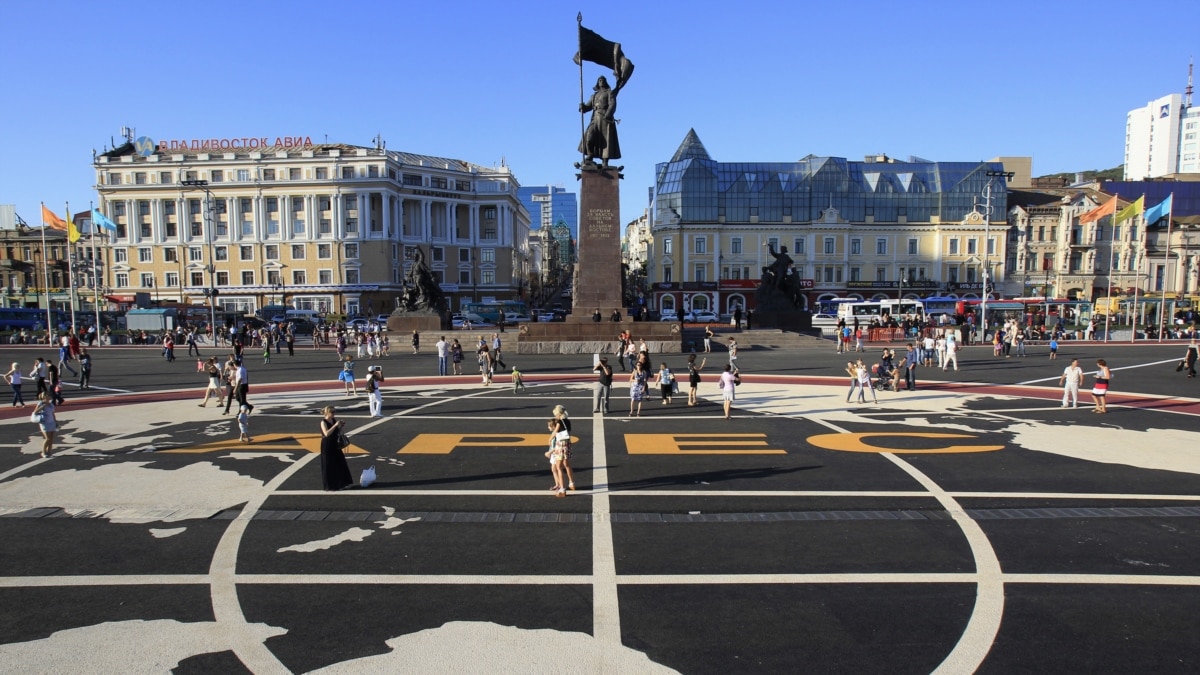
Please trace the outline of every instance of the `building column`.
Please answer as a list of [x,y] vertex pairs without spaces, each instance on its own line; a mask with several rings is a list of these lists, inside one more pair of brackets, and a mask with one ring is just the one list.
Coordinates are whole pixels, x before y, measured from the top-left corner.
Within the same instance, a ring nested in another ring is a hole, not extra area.
[[392,217],[392,212],[394,199],[391,194],[385,192],[381,193],[382,227],[382,237],[386,239],[391,239]]
[[476,204],[471,204],[469,213],[468,236],[468,245],[473,247],[477,245],[479,241],[480,217],[480,207]]
[[344,228],[344,212],[342,207],[343,197],[342,193],[335,192],[331,197],[331,209],[333,213],[332,224],[331,222],[333,239],[336,241],[343,239],[345,235]]

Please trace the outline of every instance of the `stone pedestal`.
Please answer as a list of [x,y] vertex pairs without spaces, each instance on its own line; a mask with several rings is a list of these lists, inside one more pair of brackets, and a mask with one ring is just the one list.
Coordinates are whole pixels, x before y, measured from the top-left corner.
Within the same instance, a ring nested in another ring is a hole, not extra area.
[[754,312],[753,321],[753,328],[773,328],[788,331],[797,331],[810,329],[812,325],[812,313],[803,310],[773,311],[759,310]]
[[617,343],[617,335],[624,330],[629,330],[634,340],[645,340],[651,353],[677,353],[681,351],[682,339],[680,323],[656,322],[608,321],[594,322],[589,319],[585,322],[554,322],[522,323],[518,333],[517,352],[523,354],[556,354],[599,353],[612,355]]
[[388,316],[387,329],[393,336],[400,334],[410,334],[415,330],[422,334],[429,332],[445,331],[451,328],[441,315],[432,312],[423,313],[394,313]]
[[592,323],[593,312],[598,308],[606,320],[616,308],[623,312],[622,301],[621,233],[618,172],[614,169],[602,171],[585,167],[581,172],[580,220],[578,240],[578,264],[574,286],[573,313],[566,318],[568,323]]

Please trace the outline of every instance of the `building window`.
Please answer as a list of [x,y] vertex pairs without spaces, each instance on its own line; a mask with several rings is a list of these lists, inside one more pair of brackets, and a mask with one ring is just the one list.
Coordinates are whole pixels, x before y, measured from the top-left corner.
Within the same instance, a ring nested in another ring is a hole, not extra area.
[[288,168],[288,176],[289,180],[301,180],[301,170],[298,168]]
[[129,277],[128,273],[117,273],[115,276],[116,286],[119,288],[125,288],[129,287]]
[[967,255],[973,255],[977,253],[977,239],[972,237],[966,239],[967,247]]
[[306,284],[306,274],[305,270],[292,270],[292,284],[297,286]]
[[318,259],[332,259],[331,244],[326,243],[322,243],[317,245]]
[[357,243],[346,243],[344,246],[344,257],[348,259],[357,259],[359,256],[359,247]]
[[265,246],[264,251],[264,258],[267,260],[279,260],[279,245],[272,244]]
[[738,237],[731,238],[730,247],[731,254],[736,255],[742,255],[742,239]]
[[107,185],[122,185],[122,178],[120,173],[115,172],[111,172],[107,174]]
[[327,269],[323,269],[318,271],[318,283],[323,285],[327,285],[332,283],[332,271]]
[[694,268],[694,281],[699,282],[706,281],[706,265],[702,264],[697,264]]
[[878,238],[876,248],[877,250],[876,255],[887,255],[887,238]]
[[913,256],[918,255],[918,239],[914,238],[910,238],[908,241],[908,255]]
[[241,271],[241,284],[244,286],[249,286],[254,285],[254,271]]
[[294,218],[293,221],[293,234],[297,236],[303,236],[306,232],[306,221],[302,218]]
[[471,191],[471,185],[470,181],[458,180],[456,183],[456,190],[462,192],[467,192]]
[[408,174],[402,174],[402,185],[409,186],[419,187],[423,185],[422,177],[420,175]]
[[145,172],[134,172],[134,183],[137,185],[142,185],[146,184],[147,178]]
[[204,279],[203,272],[190,272],[189,275],[190,280],[189,285],[193,287],[199,287],[204,286]]
[[663,271],[663,281],[666,283],[672,283],[672,268],[669,266],[664,266]]
[[887,267],[876,267],[876,275],[875,281],[880,282],[887,282]]
[[152,250],[151,248],[138,248],[138,261],[144,263],[148,263],[153,261]]
[[459,285],[471,285],[471,272],[468,270],[459,270]]
[[317,180],[328,180],[328,169],[325,167],[318,167],[315,171],[315,176]]
[[250,174],[249,170],[243,169],[239,169],[237,172],[237,181],[242,182],[246,182],[250,181]]
[[985,241],[987,242],[986,247],[987,248],[986,255],[991,256],[997,255],[996,254],[995,240],[990,238]]
[[140,283],[141,287],[146,288],[154,288],[154,277],[152,273],[140,273]]
[[188,258],[189,262],[203,262],[203,251],[201,247],[188,247]]
[[480,262],[485,263],[495,263],[495,249],[491,248],[482,248],[480,251]]
[[958,267],[951,267],[947,269],[947,279],[948,283],[954,284],[958,283]]
[[862,255],[862,240],[857,238],[853,238],[850,242],[850,255]]
[[226,246],[218,246],[214,248],[214,256],[215,260],[223,262],[228,260],[228,250]]
[[666,236],[663,240],[663,255],[672,255],[673,243],[672,238]]
[[177,249],[173,248],[163,248],[164,258],[164,262],[173,263],[178,262],[178,253]]
[[460,248],[459,251],[459,262],[469,263],[471,260],[470,249]]
[[[126,263],[128,260],[127,249],[113,249],[114,257],[114,263]],[[30,254],[26,252],[25,259],[30,260]]]
[[223,182],[224,178],[223,170],[212,170],[210,176],[210,182]]
[[497,228],[493,225],[485,225],[482,230],[481,239],[490,240],[497,240]]
[[344,271],[345,284],[360,284],[360,271],[357,269],[349,268]]
[[253,247],[248,245],[239,246],[239,259],[242,261],[252,261],[254,258],[253,251]]
[[481,280],[481,284],[486,285],[493,285],[496,283],[495,278],[495,270],[481,270],[480,274]]
[[305,259],[305,246],[301,245],[291,245],[291,258],[294,260],[301,260]]
[[345,233],[348,235],[356,235],[358,232],[358,223],[357,219],[347,218],[345,222]]
[[434,176],[430,178],[430,187],[437,189],[448,189],[448,183],[447,178],[443,177]]
[[[433,262],[444,262],[445,258],[445,251],[444,247],[433,247],[431,251],[431,257]],[[395,258],[395,252],[392,257]]]
[[861,268],[857,266],[850,267],[850,272],[849,281],[854,282],[861,281]]
[[484,220],[496,220],[497,216],[497,208],[493,206],[481,208],[481,218]]
[[793,253],[800,255],[806,255],[806,239],[802,238],[799,238],[794,240],[794,248]]
[[949,239],[949,255],[959,255],[959,239],[956,237],[954,237]]
[[355,176],[355,171],[353,167],[342,167],[341,175],[342,179],[353,179]]
[[835,252],[835,239],[832,237],[825,237],[823,240],[823,251],[825,255],[833,255]]
[[273,181],[276,179],[275,170],[273,169],[263,169],[262,174],[262,179],[265,181]]
[[707,238],[703,236],[698,236],[694,238],[694,252],[697,254],[707,254]]
[[320,219],[319,224],[318,235],[330,235],[332,231],[331,221],[328,219]]

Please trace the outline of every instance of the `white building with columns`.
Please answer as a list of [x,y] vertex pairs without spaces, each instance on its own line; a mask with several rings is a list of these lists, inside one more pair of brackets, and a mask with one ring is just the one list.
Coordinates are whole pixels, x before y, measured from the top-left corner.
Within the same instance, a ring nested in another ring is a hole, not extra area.
[[94,157],[99,208],[119,229],[109,240],[106,284],[115,298],[145,291],[161,300],[204,306],[208,289],[216,288],[219,307],[244,314],[272,303],[330,313],[389,313],[402,290],[408,267],[418,247],[453,310],[470,301],[523,299],[529,270],[528,234],[530,217],[516,195],[519,185],[509,167],[490,168],[459,160],[387,150],[382,142],[375,147],[313,143],[303,137],[280,139],[210,139],[187,141],[134,141]]

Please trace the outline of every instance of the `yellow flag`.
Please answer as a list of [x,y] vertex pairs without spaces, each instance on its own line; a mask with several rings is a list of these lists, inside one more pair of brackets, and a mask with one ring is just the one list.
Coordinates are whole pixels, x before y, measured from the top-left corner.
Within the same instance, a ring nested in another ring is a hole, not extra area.
[[68,237],[68,241],[71,243],[77,243],[81,237],[80,230],[74,222],[69,213],[67,215]]
[[1142,214],[1144,210],[1144,195],[1126,207],[1117,212],[1114,218],[1114,225],[1118,224],[1135,216]]

